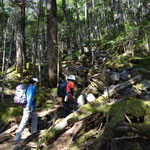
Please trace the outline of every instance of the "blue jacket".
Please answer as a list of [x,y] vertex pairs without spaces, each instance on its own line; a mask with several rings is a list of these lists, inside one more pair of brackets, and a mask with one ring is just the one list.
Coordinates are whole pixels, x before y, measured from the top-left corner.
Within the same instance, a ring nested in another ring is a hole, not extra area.
[[35,86],[31,84],[28,85],[30,86],[28,86],[26,94],[27,98],[27,105],[32,108],[36,107],[35,106],[35,102],[33,102],[33,98],[35,90]]

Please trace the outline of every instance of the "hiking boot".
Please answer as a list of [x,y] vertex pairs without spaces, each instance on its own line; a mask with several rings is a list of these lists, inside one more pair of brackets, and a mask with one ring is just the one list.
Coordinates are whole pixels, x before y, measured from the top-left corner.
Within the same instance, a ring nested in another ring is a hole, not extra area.
[[76,110],[72,110],[71,113],[77,112],[76,111]]
[[24,140],[20,138],[16,139],[14,139],[14,142],[15,144],[20,143]]
[[14,141],[14,143],[17,143],[21,141],[22,140],[20,135],[16,134]]

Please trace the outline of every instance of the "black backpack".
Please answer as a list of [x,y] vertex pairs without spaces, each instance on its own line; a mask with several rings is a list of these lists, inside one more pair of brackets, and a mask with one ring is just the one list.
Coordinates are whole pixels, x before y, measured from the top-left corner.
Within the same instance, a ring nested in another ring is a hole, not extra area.
[[61,79],[59,82],[59,84],[57,90],[57,95],[60,97],[64,97],[66,93],[66,89],[67,81],[65,79]]

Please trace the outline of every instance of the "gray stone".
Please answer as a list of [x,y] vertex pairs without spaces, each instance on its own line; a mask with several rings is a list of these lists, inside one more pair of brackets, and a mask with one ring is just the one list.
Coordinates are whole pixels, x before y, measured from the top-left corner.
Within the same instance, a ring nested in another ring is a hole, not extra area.
[[89,93],[86,98],[87,101],[90,102],[94,101],[96,99],[94,95],[91,93]]
[[86,102],[86,95],[85,94],[81,94],[77,99],[77,103],[79,107],[83,106]]
[[119,81],[120,79],[120,74],[117,72],[113,72],[111,76],[110,76],[113,81]]
[[120,74],[121,79],[125,81],[128,79],[128,72],[125,70],[123,70]]

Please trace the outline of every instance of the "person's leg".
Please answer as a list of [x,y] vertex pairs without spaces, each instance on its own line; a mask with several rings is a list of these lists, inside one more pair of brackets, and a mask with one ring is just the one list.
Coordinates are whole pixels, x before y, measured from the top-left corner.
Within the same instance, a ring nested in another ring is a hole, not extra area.
[[69,107],[71,112],[73,112],[77,110],[77,104],[76,100],[72,97],[69,101]]
[[21,134],[23,131],[25,127],[26,126],[30,116],[30,112],[29,108],[24,108],[23,112],[23,116],[18,129],[14,140],[16,142],[20,140],[21,138]]
[[64,112],[65,113],[64,116],[67,117],[65,116],[69,115],[69,106],[68,102],[63,102]]
[[32,121],[31,124],[31,133],[33,133],[37,132],[37,128],[38,120],[36,111],[33,111],[31,114]]

